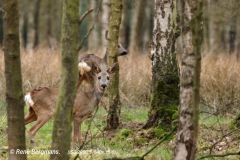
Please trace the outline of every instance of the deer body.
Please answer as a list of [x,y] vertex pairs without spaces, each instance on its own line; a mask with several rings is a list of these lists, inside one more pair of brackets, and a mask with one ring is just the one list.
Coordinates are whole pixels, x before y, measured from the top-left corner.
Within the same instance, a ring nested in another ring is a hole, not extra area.
[[[89,85],[90,89],[93,88],[94,84],[94,71],[92,70],[93,66],[93,64],[97,64],[101,70],[106,70],[107,68],[107,51],[102,59],[96,56],[93,54],[84,54],[79,57],[78,62],[79,72],[78,89],[79,87],[83,81],[86,81]],[[118,44],[118,56],[122,56],[127,54],[127,51],[123,48],[121,44]],[[82,70],[83,66],[85,66],[89,68],[84,71]]]
[[[82,144],[81,129],[81,125],[84,120],[91,117],[95,107],[98,105],[110,81],[109,75],[115,71],[116,64],[112,65],[109,69],[102,70],[98,67],[93,64],[93,70],[95,74],[94,79],[94,88],[88,92],[78,91],[76,98],[74,102],[73,111],[73,119],[74,123],[73,132],[74,132],[73,137],[73,148],[76,141],[80,145]],[[28,106],[29,113],[25,116],[25,125],[34,121],[37,122],[32,126],[28,132],[28,133],[33,149],[36,145],[34,141],[34,137],[37,131],[49,120],[54,117],[58,95],[58,88],[39,87],[29,92],[25,97],[25,101]],[[82,70],[87,70],[87,66],[83,67]]]

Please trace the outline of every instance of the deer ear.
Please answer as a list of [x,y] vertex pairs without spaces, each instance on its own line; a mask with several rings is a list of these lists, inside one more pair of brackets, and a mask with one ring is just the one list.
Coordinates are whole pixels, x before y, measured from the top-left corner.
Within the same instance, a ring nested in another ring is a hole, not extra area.
[[110,74],[114,73],[118,68],[119,66],[117,62],[113,64],[108,68],[107,72]]
[[94,63],[93,64],[93,72],[96,74],[100,73],[101,71],[99,67],[97,67],[99,66]]

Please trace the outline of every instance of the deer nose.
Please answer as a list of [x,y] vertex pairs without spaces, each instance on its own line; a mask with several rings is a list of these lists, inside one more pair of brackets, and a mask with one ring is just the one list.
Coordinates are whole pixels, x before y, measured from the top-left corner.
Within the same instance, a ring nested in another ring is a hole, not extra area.
[[101,86],[104,90],[107,86],[106,84],[102,84]]

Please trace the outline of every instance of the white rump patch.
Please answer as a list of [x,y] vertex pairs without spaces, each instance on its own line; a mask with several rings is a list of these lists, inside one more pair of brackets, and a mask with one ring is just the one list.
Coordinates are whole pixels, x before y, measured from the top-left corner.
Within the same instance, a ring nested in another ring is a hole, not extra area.
[[83,61],[81,61],[78,65],[79,70],[82,75],[86,72],[89,72],[91,69],[90,65],[89,67],[88,64]]
[[24,99],[26,104],[30,104],[28,105],[33,106],[34,104],[34,103],[31,97],[30,92],[24,97]]

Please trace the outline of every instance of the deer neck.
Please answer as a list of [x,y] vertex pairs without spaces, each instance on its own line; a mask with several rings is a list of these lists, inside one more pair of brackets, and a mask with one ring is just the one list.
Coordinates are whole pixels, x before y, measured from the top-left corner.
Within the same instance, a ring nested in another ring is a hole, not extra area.
[[100,89],[96,86],[95,85],[92,91],[93,93],[93,97],[95,97],[95,100],[96,104],[94,105],[98,105],[101,100],[102,96],[103,98],[104,92],[104,91]]

